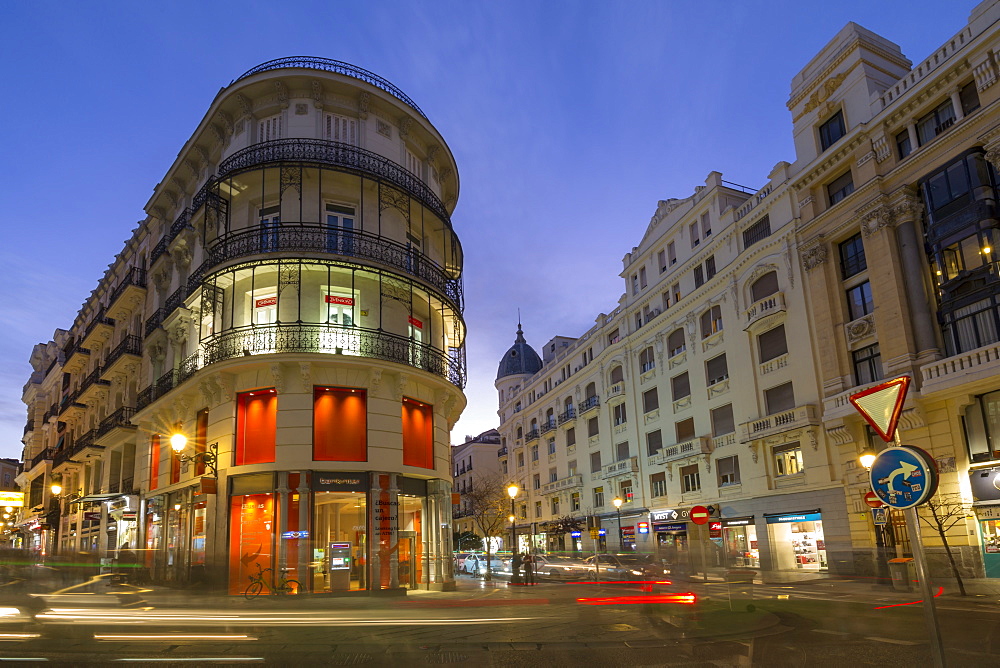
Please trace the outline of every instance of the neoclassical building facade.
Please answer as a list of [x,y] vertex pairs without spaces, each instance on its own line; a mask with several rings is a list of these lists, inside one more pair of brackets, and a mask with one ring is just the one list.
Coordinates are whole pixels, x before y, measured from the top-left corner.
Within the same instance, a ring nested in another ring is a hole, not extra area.
[[[522,529],[540,549],[591,550],[589,536],[548,535],[544,525],[565,514],[605,527],[601,548],[691,552],[690,560],[749,566],[772,572],[878,573],[885,558],[908,555],[911,547],[900,516],[881,530],[862,498],[870,488],[858,454],[884,447],[848,402],[850,395],[889,378],[907,374],[914,380],[901,420],[900,437],[933,453],[942,475],[941,498],[960,505],[969,516],[948,533],[966,574],[1000,578],[1000,389],[997,170],[1000,166],[999,87],[1000,3],[988,0],[973,8],[965,26],[920,63],[911,63],[894,43],[850,22],[793,78],[789,100],[796,161],[777,163],[763,189],[743,189],[714,173],[687,198],[661,201],[644,235],[623,260],[624,293],[615,309],[597,316],[595,326],[581,336],[552,338],[541,350],[540,364],[529,369],[502,361],[497,379],[502,463],[526,492],[520,506]],[[948,573],[939,535],[925,526],[934,572]],[[696,504],[710,511],[708,524],[693,524],[689,512]],[[507,354],[524,359],[518,342]]]
[[[462,247],[450,219],[459,192],[456,165],[447,144],[413,100],[380,76],[346,63],[317,58],[286,58],[255,66],[220,92],[145,206],[147,213],[73,324],[32,355],[35,372],[24,391],[30,414],[22,484],[35,495],[23,525],[41,535],[38,550],[90,550],[109,557],[123,547],[138,551],[155,580],[210,578],[238,593],[258,567],[284,572],[311,591],[451,586],[449,431],[463,409],[466,377]],[[52,506],[50,480],[60,481],[63,490]]]

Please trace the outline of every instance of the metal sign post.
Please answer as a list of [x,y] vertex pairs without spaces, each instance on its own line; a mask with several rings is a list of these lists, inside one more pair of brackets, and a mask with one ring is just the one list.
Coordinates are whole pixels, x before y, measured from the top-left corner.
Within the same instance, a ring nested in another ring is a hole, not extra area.
[[931,647],[934,664],[937,668],[944,668],[945,662],[943,645],[936,610],[936,604],[929,579],[916,506],[904,509],[904,515],[913,548],[914,561],[923,601],[924,616],[928,631],[931,635]]

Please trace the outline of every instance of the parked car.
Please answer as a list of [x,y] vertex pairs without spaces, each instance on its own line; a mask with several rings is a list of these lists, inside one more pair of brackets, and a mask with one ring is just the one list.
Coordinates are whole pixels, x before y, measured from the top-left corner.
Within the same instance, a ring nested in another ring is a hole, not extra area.
[[457,551],[454,555],[454,568],[455,572],[464,572],[464,566],[466,559],[472,554],[468,552],[464,552],[458,553]]
[[588,577],[592,579],[599,577],[608,579],[627,580],[638,580],[661,579],[667,575],[667,569],[651,555],[635,554],[621,554],[617,555],[599,555],[595,557],[590,557],[586,560]]
[[[470,554],[464,561],[464,572],[474,575],[479,575],[485,572],[487,562],[487,558],[485,554]],[[501,559],[494,555],[490,555],[489,560],[489,567],[492,572],[499,572],[503,570],[503,563]]]

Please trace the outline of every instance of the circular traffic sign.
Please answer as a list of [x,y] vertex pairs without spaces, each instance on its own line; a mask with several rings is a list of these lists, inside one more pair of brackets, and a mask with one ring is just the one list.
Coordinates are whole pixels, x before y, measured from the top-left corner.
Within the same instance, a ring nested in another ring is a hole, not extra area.
[[706,524],[708,522],[710,515],[709,511],[706,507],[698,505],[691,508],[689,512],[689,517],[693,523],[700,525]]
[[870,491],[864,495],[864,502],[872,508],[881,508],[885,505],[874,492]]
[[905,509],[923,504],[935,493],[938,483],[938,472],[936,463],[928,453],[919,447],[905,445],[886,449],[879,453],[870,470],[870,482],[872,490],[883,503],[895,509]]

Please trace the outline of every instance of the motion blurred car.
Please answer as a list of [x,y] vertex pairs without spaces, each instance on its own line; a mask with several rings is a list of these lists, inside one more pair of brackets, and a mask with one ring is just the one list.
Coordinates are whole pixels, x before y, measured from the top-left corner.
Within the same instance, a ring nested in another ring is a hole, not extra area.
[[537,555],[536,558],[535,572],[540,577],[556,580],[565,580],[585,578],[588,572],[588,564],[581,558],[575,558],[571,556],[555,555]]
[[594,579],[599,576],[606,579],[629,580],[651,580],[664,578],[667,574],[667,569],[650,555],[634,554],[621,554],[617,555],[599,555],[595,557],[589,557],[586,561],[588,578]]
[[[470,554],[464,561],[464,572],[474,575],[479,575],[484,574],[487,566],[487,558],[485,554]],[[494,555],[490,555],[489,560],[489,567],[491,571],[495,573],[503,571],[504,566],[502,560],[498,557]]]

